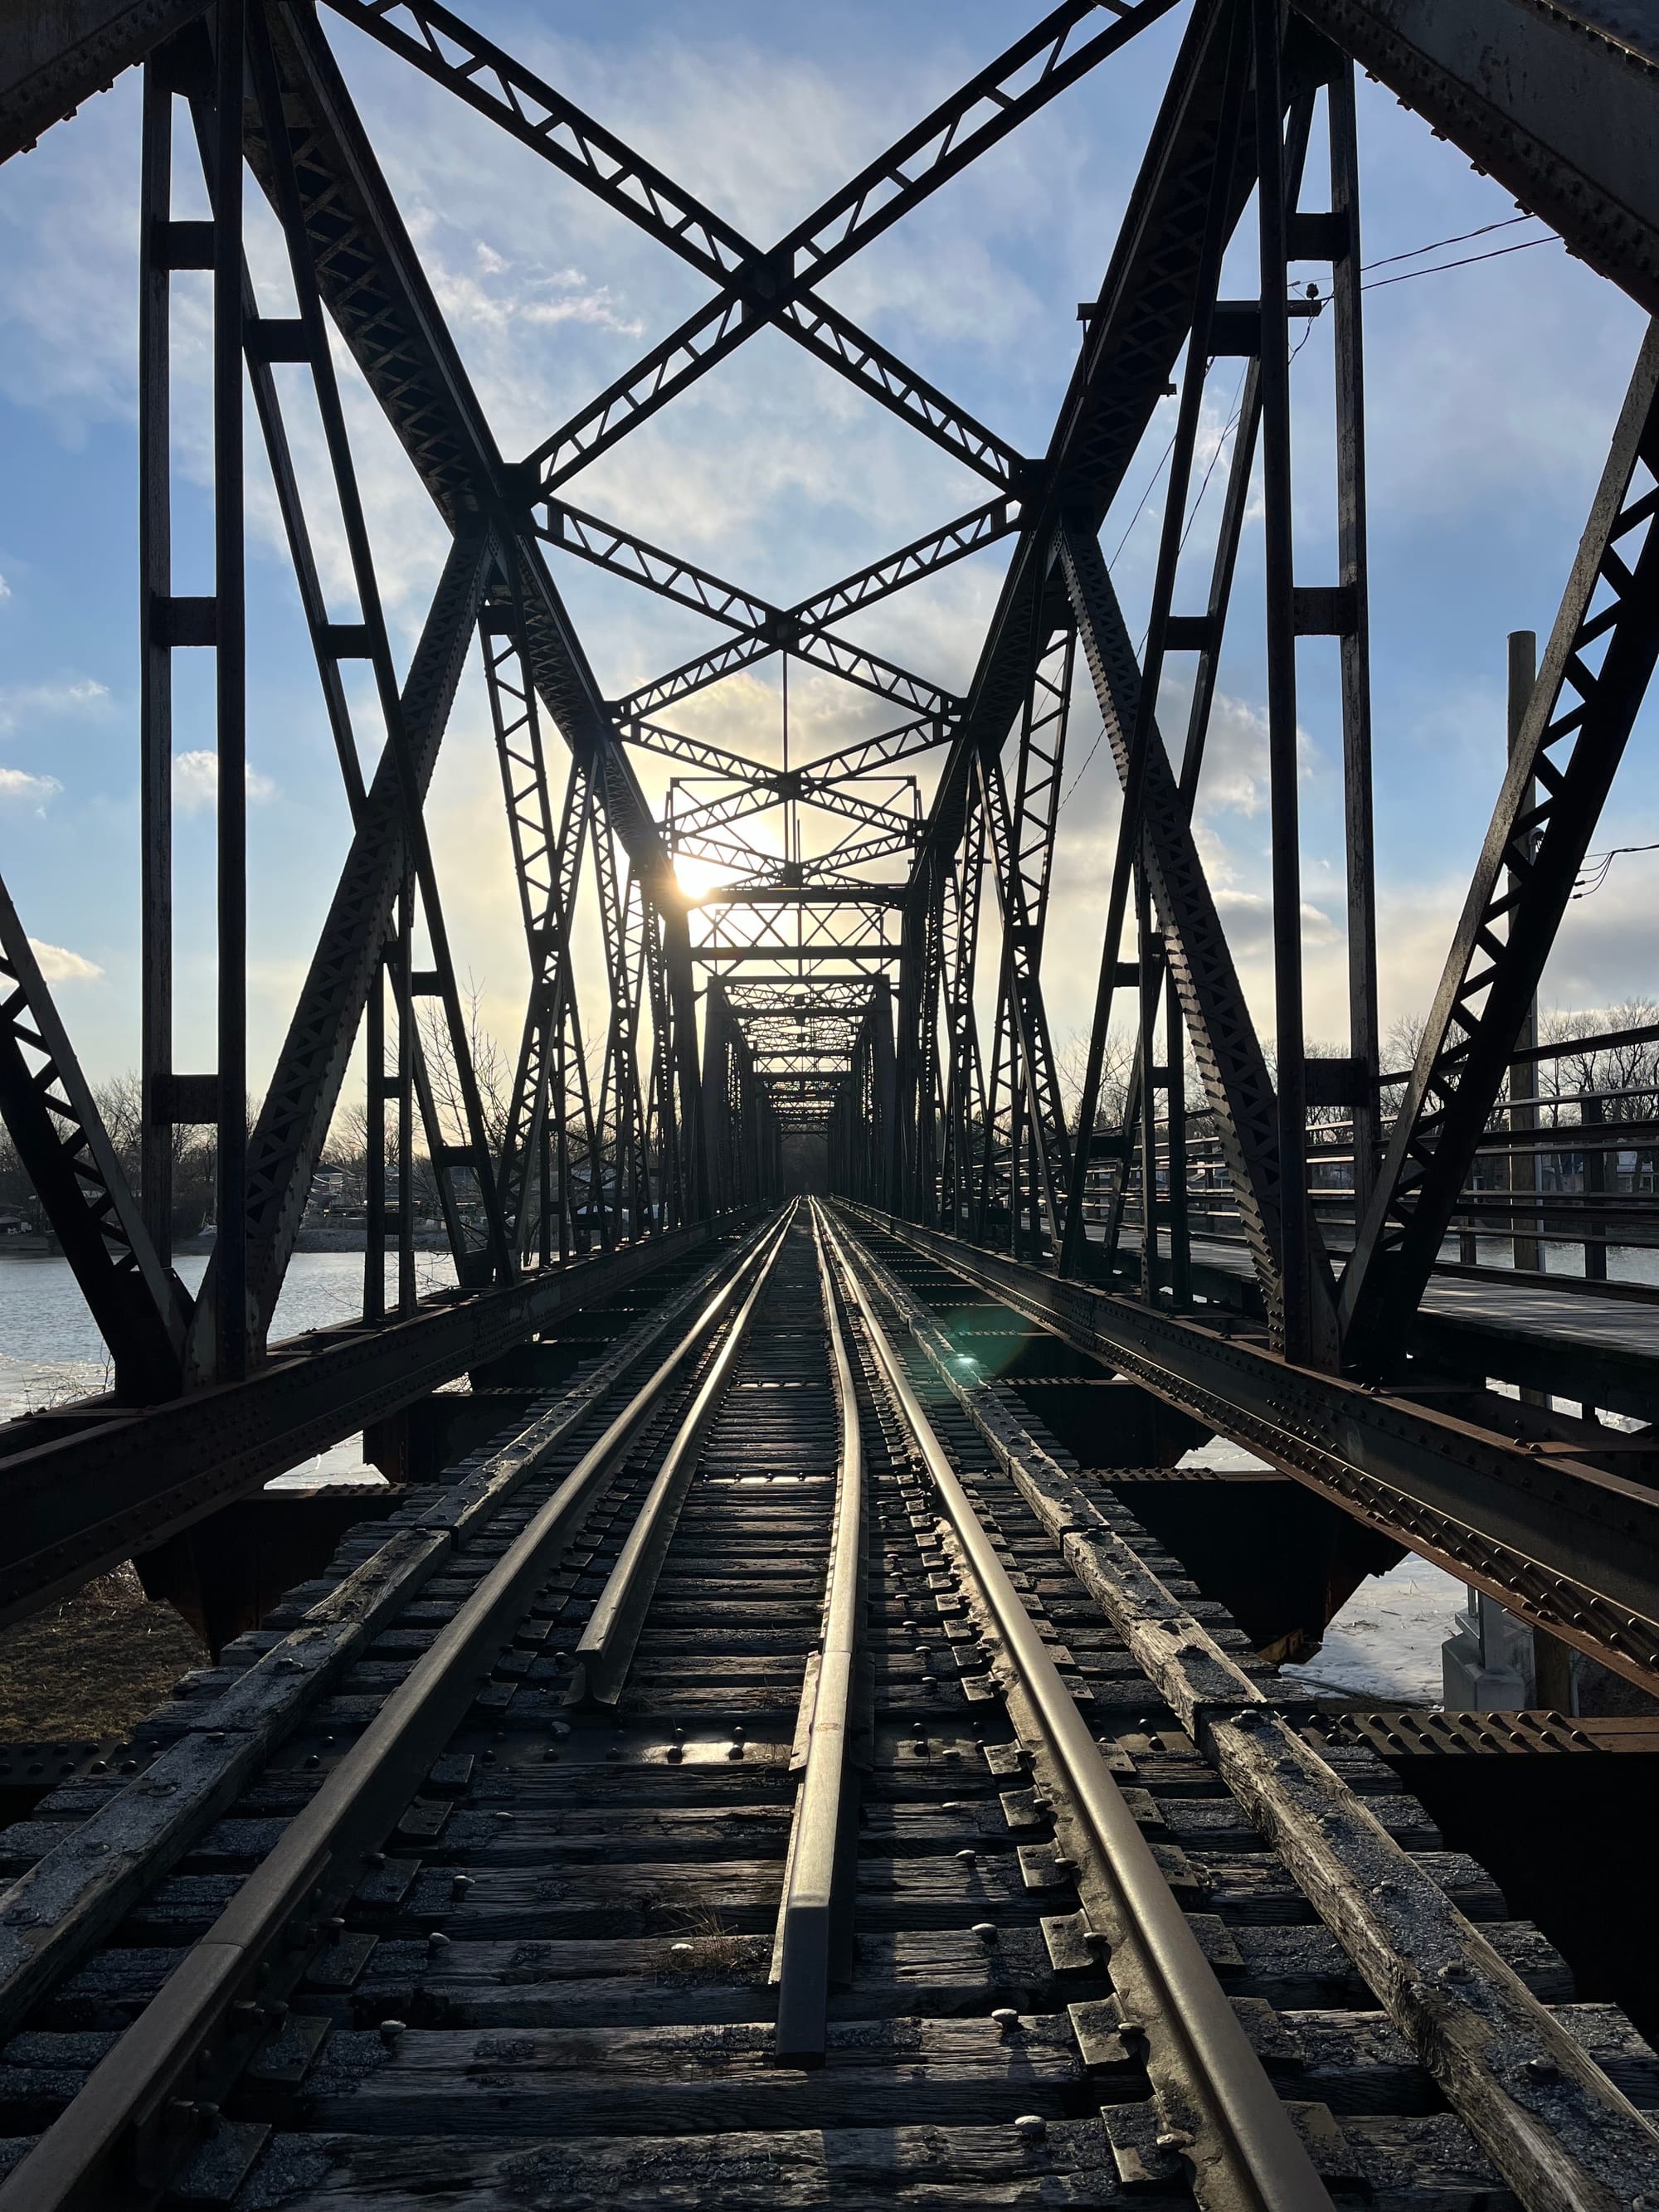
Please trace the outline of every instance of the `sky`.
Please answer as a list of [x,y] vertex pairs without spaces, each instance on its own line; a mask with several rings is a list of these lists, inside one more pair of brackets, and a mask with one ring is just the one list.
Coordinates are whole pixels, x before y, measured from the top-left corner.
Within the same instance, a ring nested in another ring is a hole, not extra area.
[[[1444,248],[1427,264],[1522,247],[1437,275],[1395,257],[1516,216],[1509,196],[1376,85],[1358,86],[1367,318],[1372,652],[1383,1020],[1421,1012],[1431,994],[1501,775],[1506,631],[1549,631],[1644,325],[1639,310],[1531,222]],[[137,1061],[137,224],[139,76],[132,71],[0,170],[0,276],[11,323],[0,364],[0,867],[94,1081]],[[472,0],[470,19],[757,240],[775,238],[1024,28],[1036,10],[984,0],[790,9],[721,0],[693,11],[651,0],[546,7]],[[527,452],[708,295],[704,282],[655,242],[324,8],[321,17],[504,453]],[[1095,297],[1188,11],[1180,6],[824,283],[827,297],[1025,453],[1042,453],[1077,353],[1076,303]],[[564,488],[568,499],[785,604],[980,502],[988,486],[769,330]],[[263,458],[250,427],[250,1075],[263,1089],[345,849],[349,819]],[[1258,1019],[1272,1029],[1259,501],[1252,500],[1197,825],[1201,848]],[[446,741],[428,812],[457,961],[509,1051],[521,1023],[525,958],[483,689],[474,656]],[[1044,986],[1061,1044],[1087,1021],[1116,815],[1116,782],[1085,686],[1074,706]],[[1334,1043],[1346,1032],[1336,647],[1308,641],[1299,666],[1308,1030]],[[176,654],[177,1064],[213,1066],[211,655]],[[405,664],[447,544],[437,515],[343,354],[341,368],[388,616]],[[1659,993],[1649,927],[1659,854],[1635,854],[1571,911],[1542,992],[1546,1005],[1587,1010]],[[968,686],[1007,554],[994,547],[858,617],[846,633],[958,691]],[[561,555],[554,569],[608,696],[646,681],[726,633]],[[175,590],[211,588],[206,276],[174,280]],[[1293,369],[1298,582],[1335,579],[1329,316],[1312,323]],[[1136,634],[1149,590],[1161,504],[1146,501],[1175,415],[1164,404],[1101,537]],[[726,681],[663,719],[774,758],[781,708],[775,662]],[[796,669],[790,690],[796,757],[900,719],[839,683]],[[324,512],[318,428],[292,369],[280,371],[336,617],[354,613],[340,533]],[[1659,842],[1650,710],[1623,766],[1596,847]],[[280,240],[252,188],[249,252],[264,311],[285,311]],[[1220,503],[1224,462],[1194,519],[1176,605],[1197,608]],[[1223,361],[1207,386],[1200,477],[1225,432],[1238,374]],[[175,212],[206,211],[181,121]],[[1184,678],[1173,661],[1160,707],[1165,729],[1178,731]]]

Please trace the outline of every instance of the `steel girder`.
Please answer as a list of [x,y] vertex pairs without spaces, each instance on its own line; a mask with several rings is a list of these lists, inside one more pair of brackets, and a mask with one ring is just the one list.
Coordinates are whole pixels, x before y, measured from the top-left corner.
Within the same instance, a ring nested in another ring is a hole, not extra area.
[[1371,1525],[1656,1695],[1659,1692],[1659,1492],[1596,1462],[1594,1449],[1552,1444],[1542,1461],[1530,1437],[1515,1434],[1512,1401],[1474,1390],[1455,1409],[1287,1363],[1258,1344],[1081,1282],[1064,1280],[867,1205],[856,1210],[933,1263],[972,1282],[1122,1375],[1198,1418]]
[[1659,653],[1659,325],[1645,337],[1578,551],[1445,966],[1376,1193],[1363,1222],[1340,1293],[1346,1358],[1362,1371],[1381,1374],[1398,1358],[1514,1050]]
[[1565,238],[1572,252],[1659,313],[1659,156],[1651,125],[1652,82],[1659,61],[1659,30],[1650,11],[1610,0],[1295,0],[1297,9],[1369,74],[1381,81]]
[[40,134],[105,88],[124,70],[142,61],[155,46],[206,13],[212,0],[54,0],[54,5],[9,8],[0,19],[0,161],[33,147]]
[[[1659,185],[1645,108],[1659,45],[1634,12],[1612,0],[1577,0],[1541,9],[1527,0],[1296,0],[1300,13],[1564,235],[1591,265],[1659,312]],[[743,243],[647,163],[444,10],[375,9],[368,0],[352,0],[342,11],[528,141],[558,142],[568,167],[618,209],[720,282],[742,266]],[[205,13],[209,0],[55,0],[52,8],[12,10],[0,35],[0,160],[23,148],[178,28]]]
[[[1124,0],[1117,21],[1090,38],[1075,35],[1093,13],[1092,0],[1066,1],[766,252],[749,246],[714,299],[528,457],[549,489],[564,481],[761,329],[774,323],[1002,489],[1015,489],[1022,457],[829,307],[811,289],[1014,127],[1170,9],[1175,0]],[[683,252],[690,233],[683,228],[662,235]],[[621,210],[643,221],[641,199],[634,194]]]
[[[969,890],[969,848],[960,848],[963,820],[995,840],[1000,819],[1006,833],[997,879],[1012,909],[1023,900],[1019,819],[1024,809],[1018,787],[1012,814],[995,787],[997,758],[1017,706],[1018,677],[1067,612],[1064,575],[1076,592],[1078,561],[1064,558],[1056,567],[1061,520],[1066,538],[1094,546],[1092,517],[1109,497],[1145,418],[1152,378],[1165,375],[1205,290],[1194,258],[1200,203],[1237,207],[1249,188],[1254,156],[1247,147],[1235,159],[1220,153],[1224,75],[1217,27],[1243,11],[1223,3],[1200,4],[1099,308],[1091,319],[1083,359],[1043,475],[1028,473],[1007,449],[846,324],[806,289],[1108,48],[1164,10],[1153,5],[1118,9],[1120,21],[1093,41],[1079,35],[1088,11],[1079,5],[1060,9],[773,254],[761,254],[611,138],[560,102],[497,50],[477,40],[459,20],[416,0],[370,9],[365,0],[343,0],[337,10],[392,45],[402,40],[419,63],[701,267],[720,289],[702,319],[658,350],[657,365],[665,372],[648,388],[628,379],[570,430],[573,465],[643,417],[755,329],[773,319],[999,484],[998,499],[798,608],[783,611],[740,595],[723,617],[740,629],[734,651],[759,648],[764,630],[807,617],[821,624],[1012,528],[1017,508],[1023,533],[986,655],[967,707],[963,738],[952,748],[925,850],[912,881],[900,1055],[915,1089],[915,1140],[907,1154],[912,1189],[925,1188],[928,1211],[961,1183],[959,1117],[965,1130],[972,1094],[972,992],[963,990],[975,945]],[[263,125],[253,127],[249,151],[265,187],[280,204],[290,154],[301,205],[289,227],[315,264],[318,289],[339,322],[424,480],[459,535],[457,553],[475,548],[483,574],[501,569],[515,576],[524,600],[522,647],[532,674],[520,696],[545,700],[570,744],[583,787],[580,812],[606,838],[613,829],[631,860],[624,877],[614,851],[608,892],[601,885],[613,1003],[603,1117],[614,1122],[613,1149],[629,1157],[626,1179],[635,1208],[649,1189],[649,1129],[684,1131],[689,1140],[674,1170],[687,1191],[687,1208],[706,1203],[694,1143],[705,1097],[714,1094],[699,1077],[692,1002],[692,957],[683,902],[636,782],[533,540],[530,508],[535,483],[523,471],[502,465],[405,239],[309,11],[299,0],[270,0],[278,84],[260,106],[283,120],[278,143],[262,137]],[[1451,993],[1443,1035],[1425,1059],[1456,1075],[1456,1096],[1448,1109],[1433,1067],[1423,1077],[1417,1151],[1400,1159],[1374,1217],[1382,1226],[1376,1251],[1362,1251],[1351,1272],[1346,1310],[1355,1357],[1372,1360],[1393,1325],[1386,1310],[1405,1309],[1401,1251],[1410,1246],[1419,1259],[1432,1231],[1436,1177],[1449,1179],[1460,1137],[1458,1119],[1477,1109],[1512,999],[1540,963],[1559,879],[1577,841],[1580,851],[1596,801],[1596,780],[1623,742],[1620,719],[1634,712],[1647,667],[1644,664],[1643,628],[1652,629],[1647,550],[1632,561],[1629,544],[1650,520],[1650,507],[1640,495],[1611,518],[1596,574],[1616,603],[1605,617],[1589,615],[1588,597],[1564,648],[1563,671],[1582,703],[1574,714],[1547,726],[1533,772],[1544,781],[1547,793],[1543,807],[1510,823],[1495,865],[1516,874],[1513,911],[1488,899],[1471,923],[1473,948],[1442,994]],[[410,951],[416,908],[412,877],[427,874],[414,769],[416,738],[406,732],[411,701],[388,690],[380,663],[386,659],[371,648],[382,687],[400,818],[381,825],[378,858],[353,844],[360,896],[374,875],[373,908],[354,917],[337,908],[318,961],[338,963],[339,975],[325,975],[315,964],[277,1085],[279,1127],[266,1130],[263,1168],[268,1184],[257,1193],[250,1184],[246,1212],[264,1272],[254,1291],[257,1328],[259,1300],[273,1297],[284,1255],[283,1223],[302,1200],[319,1113],[325,1126],[330,1096],[338,1096],[324,1046],[304,1033],[304,1022],[328,1019],[328,1006],[337,1011],[329,1051],[343,1053],[367,1002],[349,980],[368,962],[368,992],[377,1005],[376,974],[387,975],[400,994],[398,1070],[395,1079],[406,1139],[412,1087],[421,1084],[420,1056],[410,1048],[410,1011],[417,987]],[[1361,49],[1375,35],[1395,67],[1422,76],[1425,55],[1441,91],[1457,106],[1458,127],[1466,140],[1497,131],[1523,168],[1542,144],[1553,167],[1549,189],[1577,196],[1580,223],[1597,228],[1601,266],[1642,263],[1641,224],[1608,215],[1620,181],[1638,176],[1623,148],[1600,159],[1599,150],[1538,137],[1539,117],[1559,111],[1563,80],[1552,86],[1523,70],[1483,82],[1480,103],[1463,97],[1474,73],[1455,40],[1441,38],[1449,21],[1431,0],[1308,0],[1300,12]],[[102,37],[106,56],[137,51],[182,13],[158,3],[148,10],[64,0],[60,15],[70,34],[52,64],[74,68]],[[741,1066],[743,1038],[722,990],[717,1024],[722,1066],[721,1140],[730,1152],[732,1129],[741,1127],[745,1146],[756,1133],[757,1060]],[[348,649],[319,617],[312,622],[337,738],[361,837],[376,805],[376,785],[354,790],[338,665]],[[312,358],[319,355],[313,329],[308,354],[265,350],[293,343],[292,334],[258,326],[246,333],[257,403],[272,445],[274,467],[285,450],[279,415],[270,403],[270,360]],[[1632,60],[1644,64],[1632,41],[1620,48],[1607,35],[1601,0],[1587,0],[1569,12],[1591,59],[1594,80],[1624,84]],[[896,848],[877,835],[804,865],[796,862],[803,885],[842,882],[849,890],[850,868]],[[939,741],[938,719],[846,749],[821,765],[890,757]],[[1279,650],[1299,626],[1287,557],[1275,557]],[[699,594],[730,587],[672,562],[675,595],[714,613]],[[638,557],[645,568],[669,557],[613,532],[606,565]],[[814,961],[889,957],[887,947],[820,944],[805,949]],[[1530,23],[1540,16],[1535,8],[1522,11],[1517,0],[1476,0],[1482,25],[1500,24],[1525,12]],[[220,1071],[221,1127],[229,1131],[237,1080],[233,1048]],[[714,958],[796,957],[803,949],[762,943],[714,950]],[[653,1073],[643,1084],[638,1066],[641,1008],[651,999]],[[1124,639],[1100,648],[1101,623],[1093,626],[1097,662],[1116,651],[1127,664],[1120,670],[1120,696],[1128,675],[1139,677]],[[240,415],[240,345],[219,347],[222,387],[234,382]],[[1286,408],[1268,390],[1267,445],[1288,435]],[[423,641],[429,681],[447,653],[443,623]],[[434,959],[453,1033],[458,1025],[448,958]],[[1275,687],[1274,726],[1281,741],[1295,720],[1282,684]],[[873,1026],[860,1048],[872,1101],[879,1052]],[[1165,828],[1185,833],[1182,800],[1191,805],[1184,771],[1175,813],[1163,797]],[[1279,10],[1261,0],[1253,12],[1278,51]],[[1320,64],[1305,40],[1292,42],[1291,77]],[[1274,100],[1266,173],[1275,172],[1283,158],[1276,125],[1280,104]],[[308,556],[303,515],[285,502],[291,539]],[[1190,902],[1174,934],[1207,928],[1202,908]],[[230,256],[217,253],[219,290],[234,305]],[[9,49],[0,36],[0,129],[3,129]],[[198,1352],[212,1357],[213,1320],[198,1320]],[[1285,251],[1297,241],[1280,235],[1263,295],[1277,278]],[[950,1048],[945,1065],[939,1058],[939,1011],[942,997]],[[1060,1234],[1052,1190],[1041,1194],[1052,1239]],[[1291,1086],[1278,1116],[1300,1122],[1300,1108]],[[1258,1103],[1249,1070],[1242,1077],[1246,1120]],[[1216,971],[1215,994],[1237,998],[1237,980]],[[1201,688],[1213,680],[1213,642],[1200,660]],[[172,1069],[146,1058],[161,1096]],[[1041,1023],[1034,969],[1027,1025]],[[435,889],[426,890],[429,918],[441,936]],[[532,1170],[520,1158],[520,1217]],[[1551,781],[1554,757],[1571,738],[1574,750]],[[1338,594],[1354,588],[1349,547]],[[1048,1115],[1062,1149],[1066,1134],[1063,1112]],[[1523,879],[1515,856],[1546,863]],[[1589,179],[1589,196],[1602,195],[1598,212],[1572,179]],[[1036,1182],[1042,1185],[1046,1145],[1036,1147]],[[1156,690],[1156,653],[1149,655],[1148,701]],[[227,757],[235,773],[235,730],[228,729]],[[229,82],[240,70],[221,55],[220,74]],[[804,1085],[817,1082],[804,1065],[791,1072]],[[1203,995],[1198,981],[1182,994],[1182,1005]],[[1279,374],[1284,348],[1275,343],[1272,375]],[[1551,14],[1551,37],[1560,30],[1562,9]],[[463,648],[472,607],[459,621]],[[888,668],[881,681],[914,681]],[[262,63],[256,33],[253,56],[256,77]],[[1239,1107],[1237,1085],[1224,1127]],[[147,747],[161,723],[147,720]],[[373,631],[378,617],[368,611],[363,629]],[[305,597],[301,551],[295,558]],[[1170,843],[1182,867],[1190,856]],[[146,1204],[157,1203],[147,1175]],[[1345,655],[1356,631],[1344,629]],[[442,703],[430,744],[441,732]],[[228,1249],[223,1268],[234,1263],[236,1249]],[[1588,648],[1605,653],[1598,667]]]
[[[938,719],[952,717],[962,703],[952,695],[817,624],[764,601],[613,525],[550,499],[540,529],[548,542],[600,568],[738,630],[738,635],[714,652],[698,657],[613,703],[614,720],[625,727],[782,648],[805,662],[915,712]],[[938,538],[951,560],[988,543],[988,533],[975,536],[957,523]],[[915,548],[911,562],[889,588],[896,590],[944,561],[923,564]]]
[[[330,3],[576,179],[722,288],[714,302],[530,458],[548,489],[553,489],[769,320],[963,462],[1006,488],[1019,467],[1019,456],[799,281],[790,283],[785,273],[794,261],[812,257],[813,233],[847,221],[839,200],[830,204],[796,252],[789,240],[763,252],[501,49],[441,7],[406,0],[390,9],[369,0],[329,0]],[[874,201],[854,236],[838,238],[800,272],[803,280],[848,258],[902,211],[871,173],[855,206]],[[988,137],[952,162],[947,140],[945,166],[904,181],[908,207],[993,140]],[[1093,64],[1073,54],[1054,58],[1053,91]],[[912,132],[878,168],[892,171],[914,151]],[[1073,0],[1057,44],[1087,10]],[[963,114],[976,105],[966,88],[957,103]]]

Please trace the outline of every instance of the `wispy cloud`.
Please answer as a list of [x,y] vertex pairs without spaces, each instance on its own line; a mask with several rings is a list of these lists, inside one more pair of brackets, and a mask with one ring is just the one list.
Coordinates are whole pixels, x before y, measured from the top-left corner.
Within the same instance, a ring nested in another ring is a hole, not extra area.
[[[174,756],[173,784],[174,805],[181,814],[192,815],[209,811],[216,805],[218,793],[218,757],[210,750],[192,750]],[[248,802],[257,805],[265,803],[276,795],[277,787],[274,781],[248,763],[246,768],[246,787]]]
[[646,327],[638,314],[625,312],[610,286],[592,284],[580,269],[568,267],[549,270],[544,264],[504,254],[481,240],[474,241],[471,268],[445,263],[434,217],[425,211],[410,224],[417,244],[423,245],[425,264],[436,298],[453,326],[502,333],[519,325],[547,329],[574,321],[637,338]]
[[15,768],[0,767],[0,802],[43,802],[61,791],[63,787],[57,779],[48,775],[37,775]]
[[45,978],[51,982],[91,981],[100,977],[106,972],[100,964],[70,949],[31,937],[28,940]]
[[0,686],[0,732],[9,733],[34,719],[82,714],[100,710],[110,698],[108,687],[90,678],[75,678],[27,684]]

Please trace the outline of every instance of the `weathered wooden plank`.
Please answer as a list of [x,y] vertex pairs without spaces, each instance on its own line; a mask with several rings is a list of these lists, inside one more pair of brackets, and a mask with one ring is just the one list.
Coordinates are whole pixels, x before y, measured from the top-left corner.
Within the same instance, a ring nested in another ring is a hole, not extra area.
[[460,2133],[647,2132],[696,2136],[713,2129],[904,2124],[924,2097],[930,2118],[943,2125],[1031,2112],[1073,2117],[1100,2101],[1100,2083],[1086,2077],[1067,2017],[1034,2014],[1009,2033],[988,2019],[840,2021],[830,2027],[823,2069],[808,2074],[774,2064],[772,2027],[766,2022],[684,2027],[520,2030],[508,2034],[409,2029],[388,2047],[377,2034],[336,2032],[307,2084],[313,2126],[403,2135],[440,2122]]
[[[1311,1921],[1316,1917],[1312,1905],[1275,1853],[1239,1857],[1195,1851],[1191,1856],[1208,1891],[1211,1909],[1227,1920],[1293,1923]],[[1507,1917],[1506,1901],[1489,1875],[1466,1854],[1460,1852],[1425,1853],[1413,1861],[1468,1919],[1500,1922]]]
[[[406,1917],[416,1927],[439,1927],[454,1937],[686,1934],[701,1923],[734,1934],[770,1932],[775,1917],[783,1869],[781,1857],[774,1861],[678,1862],[672,1860],[565,1867],[555,1872],[480,1863],[458,1898],[451,1872],[434,1867],[422,1874],[406,1905]],[[927,1929],[1009,1920],[1031,1924],[1051,1905],[1025,1890],[1016,1859],[1006,1853],[977,1852],[972,1864],[951,1857],[862,1858],[858,1869],[856,1913],[860,1929]]]
[[[349,2021],[352,2003],[417,2025],[464,2027],[612,2026],[770,2020],[775,1999],[768,1984],[772,1943],[768,1936],[510,1943],[452,1942],[434,1951],[421,1942],[384,1941],[337,2016]],[[965,1929],[866,1935],[860,1939],[854,1984],[830,1996],[830,2017],[848,2020],[987,2013],[1003,2004],[1033,2012],[1054,2008],[1054,1977],[1042,1937],[1032,1929],[1009,1927],[988,1944]],[[1067,1982],[1066,1997],[1108,1995],[1108,1984],[1097,1977]]]
[[[261,2203],[281,2203],[288,2212],[568,2212],[572,2205],[640,2205],[763,2211],[833,2203],[845,2212],[896,2204],[937,2207],[955,2201],[986,2208],[1044,2206],[1066,2212],[1166,2212],[1188,2202],[1184,2191],[1167,2197],[1122,2190],[1097,2118],[1050,2120],[1042,2142],[1030,2142],[1005,2126],[795,2127],[762,2132],[703,2132],[693,2137],[650,2136],[505,2141],[492,2133],[394,2142],[310,2134],[278,2139],[255,2172]],[[1468,2196],[1402,2204],[1400,2212],[1473,2212]]]

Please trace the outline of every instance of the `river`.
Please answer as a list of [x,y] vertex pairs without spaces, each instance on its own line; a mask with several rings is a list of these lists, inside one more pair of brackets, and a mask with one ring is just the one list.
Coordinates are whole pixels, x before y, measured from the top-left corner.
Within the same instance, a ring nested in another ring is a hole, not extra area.
[[[65,1258],[0,1254],[0,1419],[106,1389],[112,1376],[105,1346]],[[271,1342],[351,1318],[361,1312],[364,1258],[361,1253],[296,1253],[289,1261],[271,1329]],[[363,1466],[360,1433],[301,1465],[285,1479],[293,1482],[374,1473]],[[421,1252],[415,1256],[421,1293],[453,1284],[457,1277],[448,1253]],[[176,1262],[178,1274],[192,1293],[198,1289],[208,1262],[203,1255],[180,1255]],[[388,1301],[395,1300],[395,1255],[387,1256]]]

